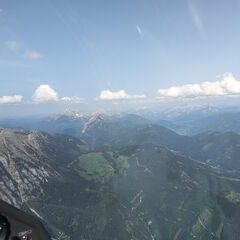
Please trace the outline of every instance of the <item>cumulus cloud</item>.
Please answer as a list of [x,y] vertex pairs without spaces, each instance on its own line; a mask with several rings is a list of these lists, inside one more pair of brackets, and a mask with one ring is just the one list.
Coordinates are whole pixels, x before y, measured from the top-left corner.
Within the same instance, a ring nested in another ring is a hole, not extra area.
[[18,48],[18,43],[16,41],[10,40],[12,41],[7,41],[5,42],[5,46],[10,50],[14,51],[15,50]]
[[64,96],[66,97],[60,97],[58,93],[50,86],[46,84],[42,85],[40,85],[35,91],[32,97],[33,102],[38,103],[42,103],[57,102],[62,103],[75,104],[84,102],[84,99],[76,96],[72,97]]
[[34,60],[38,60],[44,57],[45,56],[41,53],[36,51],[30,50],[32,51],[26,51],[26,53],[24,55],[25,58],[29,60],[36,61]]
[[145,95],[129,95],[125,90],[121,90],[119,91],[113,92],[109,90],[102,90],[98,98],[96,99],[103,100],[116,100],[137,99],[141,99],[145,98]]
[[53,102],[55,102],[59,100],[58,93],[52,88],[48,85],[40,85],[35,91],[32,97],[33,101],[36,103]]
[[190,15],[192,19],[192,21],[197,30],[202,34],[203,34],[205,30],[203,22],[198,10],[196,6],[191,2],[189,2],[188,6]]
[[61,100],[62,101],[66,103],[77,104],[77,103],[81,103],[85,100],[83,98],[75,97],[62,97]]
[[0,97],[0,104],[13,104],[20,103],[22,100],[24,98],[20,95],[14,95],[12,96],[4,96]]
[[235,95],[240,94],[240,81],[239,81],[230,73],[225,73],[222,78],[221,80],[213,82],[205,82],[193,84],[189,84],[180,86],[174,86],[169,88],[163,89],[159,89],[158,92],[158,97],[188,97],[209,96],[216,96],[231,95]]

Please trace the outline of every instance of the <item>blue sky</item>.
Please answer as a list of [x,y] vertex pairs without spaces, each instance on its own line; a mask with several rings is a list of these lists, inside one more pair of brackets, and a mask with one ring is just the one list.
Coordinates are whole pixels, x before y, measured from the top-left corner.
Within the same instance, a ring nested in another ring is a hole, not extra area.
[[[240,0],[177,0],[173,1],[165,0],[123,0],[119,1],[105,0],[100,1],[96,0],[39,0],[0,0],[0,103],[29,102],[33,101],[41,103],[47,101],[75,102],[101,100],[137,99],[163,97],[177,97],[205,95],[216,95],[239,94],[240,90],[239,76],[240,28]],[[230,71],[234,76],[230,75],[224,79],[223,74]],[[211,86],[202,83],[207,81],[213,82]],[[10,100],[5,97],[16,97]],[[199,84],[189,86],[185,84]],[[180,86],[176,90],[173,86]]]

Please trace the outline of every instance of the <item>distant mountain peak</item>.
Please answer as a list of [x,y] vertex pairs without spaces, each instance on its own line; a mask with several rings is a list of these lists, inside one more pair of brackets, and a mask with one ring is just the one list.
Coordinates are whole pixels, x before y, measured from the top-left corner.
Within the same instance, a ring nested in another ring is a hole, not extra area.
[[87,129],[96,124],[104,120],[105,120],[106,116],[106,115],[101,112],[96,112],[92,114],[92,115],[84,125],[83,129],[82,130],[82,134],[84,134],[87,130]]

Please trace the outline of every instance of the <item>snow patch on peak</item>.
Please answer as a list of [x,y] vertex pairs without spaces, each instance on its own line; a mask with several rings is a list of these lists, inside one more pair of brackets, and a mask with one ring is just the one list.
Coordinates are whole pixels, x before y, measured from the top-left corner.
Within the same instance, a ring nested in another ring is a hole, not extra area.
[[95,124],[100,122],[104,120],[106,116],[107,115],[102,114],[104,113],[98,112],[94,112],[96,113],[93,113],[91,117],[89,119],[84,125],[82,132],[83,135],[87,130],[88,129]]

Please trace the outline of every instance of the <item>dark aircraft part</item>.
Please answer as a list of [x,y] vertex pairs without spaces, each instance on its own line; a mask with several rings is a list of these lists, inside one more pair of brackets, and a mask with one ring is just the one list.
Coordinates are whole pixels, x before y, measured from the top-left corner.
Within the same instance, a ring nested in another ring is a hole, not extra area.
[[49,240],[51,239],[49,235],[42,224],[37,218],[30,215],[0,200],[0,240]]
[[10,224],[7,219],[6,217],[0,215],[0,240],[8,240],[10,235]]

